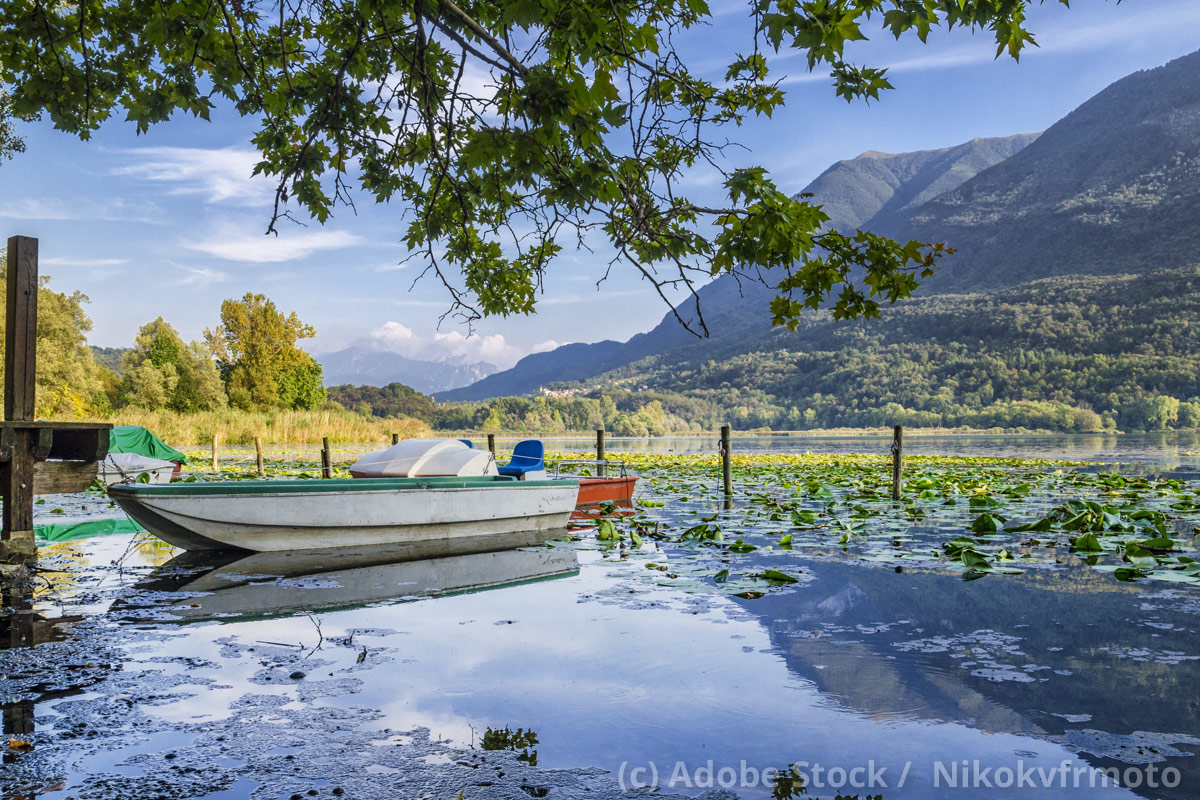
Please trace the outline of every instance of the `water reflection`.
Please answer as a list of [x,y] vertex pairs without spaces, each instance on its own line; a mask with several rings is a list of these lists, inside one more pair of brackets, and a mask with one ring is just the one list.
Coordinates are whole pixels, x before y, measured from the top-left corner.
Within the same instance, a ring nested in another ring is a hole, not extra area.
[[[372,730],[407,731],[419,725],[466,748],[491,727],[489,742],[536,758],[539,767],[605,767],[655,765],[663,788],[692,795],[713,787],[723,767],[761,771],[796,764],[851,769],[871,763],[886,770],[886,786],[840,792],[914,798],[1196,797],[1200,708],[1200,593],[1121,583],[1085,567],[963,582],[960,576],[820,561],[802,563],[813,580],[751,602],[646,585],[644,564],[601,553],[542,548],[408,562],[393,553],[355,551],[178,558],[152,571],[108,620],[135,618],[105,633],[118,649],[124,688],[96,691],[131,694],[126,702],[161,730],[97,761],[81,761],[62,796],[126,763],[157,764],[164,747],[187,758],[191,731],[238,741],[274,726],[290,708],[331,717],[370,708]],[[960,788],[934,784],[934,765],[966,761],[994,770],[1026,764],[1049,770],[1067,760],[1080,767],[1166,767],[1181,770],[1181,783],[1156,789]],[[297,730],[287,744],[299,764],[326,760],[338,781],[336,742]],[[61,726],[88,707],[41,699],[36,710]],[[771,798],[772,785],[732,786],[744,798]],[[280,700],[264,723],[252,704],[269,694]],[[146,605],[172,618],[165,626],[137,612]],[[839,792],[808,782],[808,796],[830,798]],[[395,603],[386,600],[431,594],[437,599]],[[175,625],[189,619],[215,619],[223,624]],[[486,593],[461,590],[495,583],[504,585]]]
[[[175,556],[134,587],[134,591],[117,605],[116,610],[159,605],[180,621],[266,617],[309,611],[352,607],[409,597],[432,596],[563,576],[578,571],[578,563],[573,552],[558,550],[497,550],[487,536],[461,543],[426,542],[380,546],[246,554],[238,551],[192,551]],[[514,535],[504,535],[503,543],[513,545]],[[537,534],[530,532],[526,544],[532,544]]]

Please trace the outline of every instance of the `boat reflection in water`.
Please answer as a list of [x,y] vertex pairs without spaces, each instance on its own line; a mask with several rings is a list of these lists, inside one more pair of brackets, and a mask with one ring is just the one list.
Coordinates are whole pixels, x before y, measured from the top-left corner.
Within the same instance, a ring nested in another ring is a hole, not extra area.
[[[544,536],[534,532],[472,539],[469,545],[450,545],[442,541],[364,547],[258,553],[239,551],[188,551],[172,559],[134,587],[136,593],[120,605],[129,608],[157,607],[184,622],[204,620],[270,617],[311,610],[345,608],[398,599],[458,593],[578,574],[579,565],[574,552],[544,547],[500,550],[495,548],[537,545]],[[182,600],[177,593],[188,593]]]

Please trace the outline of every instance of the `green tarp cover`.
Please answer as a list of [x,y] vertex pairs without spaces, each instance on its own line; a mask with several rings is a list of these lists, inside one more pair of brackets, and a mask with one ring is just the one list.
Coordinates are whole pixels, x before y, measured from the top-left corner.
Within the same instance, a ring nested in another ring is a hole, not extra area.
[[136,533],[145,530],[142,526],[128,518],[108,518],[82,521],[35,525],[35,539],[40,544],[45,544],[111,534]]
[[181,452],[172,448],[144,427],[128,425],[112,427],[110,434],[110,453],[134,453],[149,457],[183,464],[187,462],[187,457]]

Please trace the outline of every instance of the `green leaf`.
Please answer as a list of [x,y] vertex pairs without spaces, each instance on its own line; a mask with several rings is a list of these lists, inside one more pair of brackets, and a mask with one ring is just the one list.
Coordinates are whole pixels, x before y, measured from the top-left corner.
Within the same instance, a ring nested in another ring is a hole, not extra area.
[[766,569],[756,577],[761,577],[771,582],[787,584],[799,582],[799,579],[786,573],[773,569]]
[[597,527],[596,539],[600,541],[620,541],[620,535],[612,521],[607,519],[601,519]]

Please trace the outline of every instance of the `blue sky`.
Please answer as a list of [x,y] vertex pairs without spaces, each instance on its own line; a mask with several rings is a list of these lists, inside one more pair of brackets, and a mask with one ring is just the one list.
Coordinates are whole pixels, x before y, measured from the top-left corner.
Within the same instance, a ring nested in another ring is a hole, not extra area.
[[[81,290],[91,298],[92,344],[128,347],[139,325],[161,314],[190,339],[216,323],[221,299],[259,291],[316,326],[320,335],[308,347],[320,353],[365,337],[407,356],[488,360],[505,367],[532,351],[567,342],[625,338],[656,325],[667,308],[630,267],[619,268],[597,288],[608,262],[602,253],[566,252],[551,271],[535,317],[483,320],[472,337],[451,320],[438,324],[450,302],[439,284],[429,278],[412,285],[420,267],[404,266],[402,206],[359,199],[356,214],[342,208],[327,225],[282,226],[279,238],[263,236],[273,200],[270,182],[248,177],[256,156],[248,143],[253,124],[229,114],[215,115],[212,124],[180,117],[137,137],[130,125],[113,121],[85,144],[40,123],[23,126],[28,152],[0,165],[0,232],[40,237],[41,270],[58,290]],[[801,57],[773,58],[772,71],[787,76],[788,107],[772,119],[755,120],[730,135],[746,148],[729,152],[730,166],[761,164],[789,191],[797,191],[834,162],[871,150],[898,152],[949,146],[975,138],[1043,130],[1106,85],[1133,71],[1157,66],[1200,47],[1200,3],[1195,0],[1077,0],[1069,11],[1054,3],[1034,8],[1030,22],[1041,48],[1028,50],[1019,63],[993,60],[994,46],[985,35],[934,33],[926,46],[868,29],[871,41],[856,44],[851,61],[889,67],[896,89],[871,105],[836,99],[826,76],[807,74]],[[740,39],[746,5],[714,2],[714,25],[687,38],[682,47],[690,62],[718,75]],[[687,182],[697,196],[717,190],[712,175],[698,172]]]

